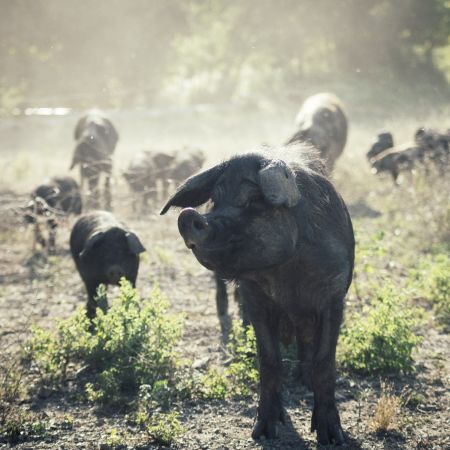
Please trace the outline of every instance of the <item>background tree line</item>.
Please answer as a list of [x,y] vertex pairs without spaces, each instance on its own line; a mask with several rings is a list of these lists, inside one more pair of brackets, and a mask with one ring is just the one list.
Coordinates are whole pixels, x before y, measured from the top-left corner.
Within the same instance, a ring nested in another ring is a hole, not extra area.
[[0,0],[0,106],[6,108],[23,103],[56,106],[82,107],[91,105],[94,98],[99,107],[147,105],[162,97],[184,100],[225,99],[238,95],[253,95],[287,92],[297,83],[312,80],[351,80],[356,76],[375,83],[397,81],[410,84],[425,83],[445,89],[450,78],[450,2],[445,0],[324,0],[181,0]]

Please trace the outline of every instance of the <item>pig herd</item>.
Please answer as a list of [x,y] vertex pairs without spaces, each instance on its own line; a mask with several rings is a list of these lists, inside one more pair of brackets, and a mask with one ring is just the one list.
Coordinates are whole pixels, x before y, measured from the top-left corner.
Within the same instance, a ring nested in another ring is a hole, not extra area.
[[[225,280],[234,280],[244,322],[253,324],[256,337],[260,377],[259,400],[252,437],[276,438],[278,422],[284,420],[282,397],[280,339],[297,342],[300,380],[313,391],[314,399],[311,426],[321,444],[343,444],[344,436],[335,399],[335,351],[344,308],[344,300],[352,279],[355,244],[351,220],[345,204],[328,177],[345,146],[347,137],[347,121],[341,101],[333,94],[318,94],[307,99],[300,110],[296,122],[297,130],[282,148],[238,155],[200,172],[206,158],[200,150],[186,148],[178,154],[145,150],[135,155],[123,175],[130,189],[133,209],[144,211],[155,206],[159,193],[168,199],[160,214],[164,214],[172,207],[182,208],[178,218],[180,235],[199,263],[214,273],[217,285],[217,309],[224,335],[229,327]],[[72,177],[55,177],[33,190],[31,202],[25,207],[26,221],[35,223],[35,241],[54,250],[56,229],[59,217],[81,214],[83,197],[89,210],[74,223],[70,238],[70,248],[75,264],[87,290],[87,315],[94,318],[97,305],[95,295],[99,284],[117,284],[122,276],[135,285],[139,266],[139,256],[145,249],[138,236],[110,212],[95,210],[101,207],[109,211],[112,205],[111,180],[114,150],[120,136],[111,121],[99,113],[89,113],[77,122],[74,134],[76,142],[71,168],[79,165],[81,188]],[[396,182],[401,170],[410,170],[414,165],[431,163],[441,166],[448,163],[450,134],[422,128],[416,133],[414,145],[405,149],[395,148],[392,134],[382,132],[367,154],[371,165],[376,172],[389,171]],[[49,231],[47,243],[41,232],[42,223]],[[172,184],[179,187],[169,198]],[[205,205],[201,213],[194,208]]]

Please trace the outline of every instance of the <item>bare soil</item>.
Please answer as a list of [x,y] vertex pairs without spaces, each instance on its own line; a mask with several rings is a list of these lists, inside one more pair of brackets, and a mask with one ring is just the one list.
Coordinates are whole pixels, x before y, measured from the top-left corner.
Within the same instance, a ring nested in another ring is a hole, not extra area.
[[[5,179],[1,182],[0,203],[2,218],[0,225],[0,345],[3,366],[19,358],[21,346],[30,335],[30,327],[35,324],[46,327],[53,327],[55,319],[69,317],[79,305],[84,304],[86,295],[69,253],[68,240],[72,219],[60,226],[57,239],[57,253],[48,257],[40,253],[32,254],[32,232],[23,225],[11,209],[25,202],[27,188],[40,180],[41,171],[52,176],[52,170],[63,170],[71,157],[63,151],[57,151],[49,170],[41,170],[43,158],[51,157],[46,153],[38,158],[31,151],[21,150],[27,161],[36,161],[36,172],[32,168],[14,182],[17,160],[14,143],[4,154]],[[449,378],[450,345],[449,336],[439,331],[431,320],[424,326],[423,335],[424,339],[416,356],[416,371],[414,375],[388,377],[398,394],[408,392],[411,400],[403,406],[392,430],[376,434],[369,426],[380,392],[380,379],[340,373],[337,385],[337,398],[343,426],[347,434],[346,449],[450,449],[450,411]],[[122,163],[117,165],[114,212],[136,231],[148,250],[141,263],[138,285],[144,296],[156,282],[171,301],[173,311],[186,313],[185,331],[179,346],[181,354],[200,366],[206,361],[213,365],[223,364],[224,357],[220,349],[220,332],[215,310],[215,290],[211,274],[197,263],[178,236],[175,211],[163,217],[158,216],[158,204],[150,214],[138,215],[132,213],[128,192],[119,174]],[[251,440],[251,431],[256,411],[257,396],[233,401],[189,401],[178,405],[185,432],[172,447],[184,449],[316,449],[316,436],[309,431],[313,395],[298,385],[292,377],[286,376],[283,396],[287,419],[285,425],[280,425],[278,440]],[[108,438],[114,428],[123,439],[122,448],[133,449],[165,448],[152,443],[146,434],[131,423],[127,410],[100,410],[60,392],[41,390],[39,395],[30,395],[36,377],[29,373],[23,380],[25,392],[19,401],[20,406],[42,416],[51,426],[42,435],[28,435],[13,446],[0,437],[0,448],[35,449],[108,449]],[[365,177],[371,177],[367,168],[352,179],[353,187],[347,184],[348,165],[361,164],[361,144],[368,146],[376,128],[354,128],[355,138],[349,143],[348,154],[337,166],[336,179],[360,227],[370,226],[373,215],[384,214],[366,195]],[[210,162],[219,159],[217,152],[232,153],[231,144],[239,139],[238,132],[228,137],[226,127],[220,131],[221,145],[209,154]],[[243,137],[244,143],[266,141],[281,142],[281,135],[256,131]],[[64,123],[64,132],[58,131],[63,142],[70,133],[72,118]],[[207,142],[214,141],[214,120],[205,133]],[[388,180],[377,180],[381,191],[391,188]],[[119,161],[126,161],[131,151],[121,149]],[[175,121],[159,133],[176,129]],[[237,319],[237,309],[230,299],[232,312]],[[67,425],[66,416],[73,416],[73,424]],[[285,125],[281,132],[286,136],[290,133]],[[16,148],[25,148],[22,140]],[[52,134],[46,138],[53,145]]]

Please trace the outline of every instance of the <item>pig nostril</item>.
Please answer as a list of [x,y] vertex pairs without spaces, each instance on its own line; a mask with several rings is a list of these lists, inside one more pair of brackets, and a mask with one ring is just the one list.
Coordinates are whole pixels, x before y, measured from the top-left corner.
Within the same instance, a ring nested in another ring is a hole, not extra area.
[[194,243],[188,243],[187,245],[188,249],[192,250],[196,248],[194,247],[196,247]]

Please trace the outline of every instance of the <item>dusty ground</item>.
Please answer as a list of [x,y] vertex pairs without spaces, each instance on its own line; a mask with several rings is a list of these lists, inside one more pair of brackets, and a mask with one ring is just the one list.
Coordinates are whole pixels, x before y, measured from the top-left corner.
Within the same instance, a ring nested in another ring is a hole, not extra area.
[[[135,229],[148,250],[141,263],[138,287],[145,294],[156,281],[170,299],[173,311],[186,312],[187,318],[180,350],[194,361],[208,357],[211,364],[221,364],[223,359],[219,347],[219,327],[215,312],[214,287],[211,275],[194,260],[178,236],[175,212],[161,218],[155,210],[142,218],[132,214],[127,190],[119,173],[132,151],[158,141],[158,148],[187,144],[198,145],[205,149],[210,163],[238,151],[257,146],[260,142],[279,143],[292,131],[292,110],[280,115],[272,112],[245,113],[221,122],[220,117],[233,111],[211,112],[200,110],[160,114],[140,113],[131,120],[125,113],[116,114],[116,121],[123,134],[118,149],[115,184],[115,213]],[[27,192],[45,176],[64,171],[68,164],[72,145],[70,134],[76,115],[65,118],[9,119],[2,122],[3,145],[0,162],[4,175],[0,183],[0,207],[3,219],[0,225],[0,342],[3,364],[13,361],[33,324],[51,327],[55,318],[67,318],[85,299],[85,293],[68,251],[69,222],[59,229],[57,254],[46,259],[31,253],[32,233],[18,222],[11,209],[24,201]],[[403,407],[394,430],[379,434],[370,431],[369,425],[380,391],[380,379],[345,375],[338,378],[337,396],[342,422],[348,438],[344,449],[450,449],[450,401],[448,389],[450,352],[449,337],[436,329],[431,321],[423,327],[424,340],[416,357],[416,374],[391,378],[397,392],[414,391],[414,401]],[[257,397],[240,401],[212,401],[190,402],[180,405],[182,421],[186,431],[174,447],[186,449],[316,449],[315,436],[309,432],[312,396],[288,377],[285,382],[284,401],[287,412],[287,424],[280,427],[278,440],[254,442],[250,437]],[[52,426],[41,436],[31,436],[16,445],[16,449],[90,449],[105,448],[112,429],[117,429],[128,449],[159,448],[150,444],[146,436],[127,421],[126,411],[100,411],[69,398],[63,393],[24,398],[23,406],[43,416]],[[335,177],[337,185],[350,205],[358,229],[371,229],[374,215],[384,214],[379,197],[392,188],[388,180],[373,180],[362,156],[376,130],[392,126],[392,118],[375,120],[371,124],[355,119],[346,155],[338,164]],[[399,139],[406,139],[425,118],[407,118],[397,127]],[[67,426],[64,417],[73,416],[73,426]],[[439,122],[439,116],[427,119],[433,125]],[[0,449],[9,445],[0,437]],[[249,127],[241,125],[246,119]]]

